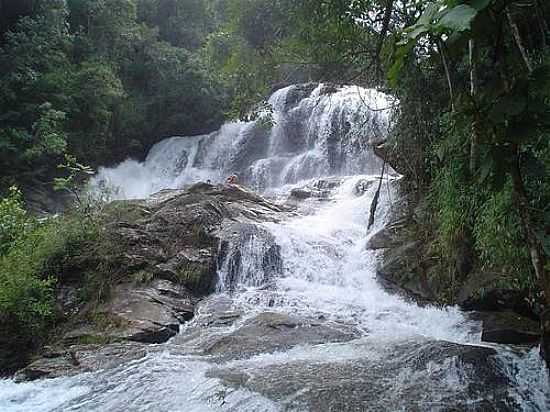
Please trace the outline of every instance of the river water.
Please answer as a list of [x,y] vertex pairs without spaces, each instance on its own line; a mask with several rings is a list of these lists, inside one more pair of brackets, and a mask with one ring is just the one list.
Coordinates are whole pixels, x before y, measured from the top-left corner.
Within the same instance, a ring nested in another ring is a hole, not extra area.
[[[109,370],[67,378],[18,384],[10,380],[0,381],[0,411],[329,411],[550,411],[549,379],[535,350],[481,344],[480,325],[456,308],[422,307],[385,291],[376,281],[377,252],[365,248],[368,238],[384,227],[396,198],[395,183],[399,178],[391,170],[384,180],[374,227],[367,231],[368,216],[382,164],[367,145],[385,138],[391,117],[391,99],[377,92],[351,87],[335,90],[322,85],[314,87],[294,86],[276,92],[269,100],[275,112],[265,114],[274,125],[266,126],[262,121],[228,124],[209,136],[167,139],[153,148],[144,164],[130,160],[113,169],[101,169],[91,186],[112,198],[143,198],[161,189],[181,187],[199,180],[222,181],[229,174],[236,173],[242,182],[276,201],[287,202],[294,188],[323,188],[321,196],[298,202],[296,215],[282,222],[257,224],[261,230],[269,232],[280,251],[280,268],[266,275],[261,261],[267,240],[253,235],[240,249],[242,259],[236,283],[234,273],[229,283],[229,265],[220,263],[218,291],[204,303],[193,321],[182,326],[180,335],[165,344],[152,346],[146,357]],[[288,332],[296,344],[284,346],[259,335],[264,329],[250,329],[249,323],[265,316],[308,320]],[[211,341],[235,335],[247,337],[220,354],[203,350]],[[210,311],[235,314],[235,321],[207,327],[204,320]],[[317,322],[335,329],[320,340],[310,338]]]

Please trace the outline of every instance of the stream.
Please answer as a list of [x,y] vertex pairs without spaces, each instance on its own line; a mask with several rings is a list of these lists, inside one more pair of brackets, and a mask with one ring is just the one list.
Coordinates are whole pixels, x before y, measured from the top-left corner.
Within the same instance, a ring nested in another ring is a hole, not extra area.
[[[375,279],[379,252],[366,249],[367,240],[386,225],[397,196],[396,186],[400,177],[390,170],[383,182],[374,227],[367,231],[370,206],[375,195],[382,163],[368,146],[386,138],[391,118],[391,100],[379,92],[351,87],[334,90],[328,85],[291,86],[275,93],[270,100],[274,113],[263,113],[274,125],[266,126],[263,121],[230,123],[208,136],[170,138],[154,146],[145,162],[127,161],[113,169],[101,169],[93,181],[91,190],[114,199],[138,199],[166,188],[177,188],[199,181],[223,182],[229,174],[237,174],[241,184],[255,189],[269,199],[296,207],[292,217],[280,222],[258,223],[255,233],[229,247],[239,251],[239,264],[235,265],[229,252],[219,266],[217,291],[200,303],[193,320],[182,326],[178,335],[165,344],[151,345],[145,357],[108,370],[57,379],[17,384],[10,380],[0,381],[0,412],[99,411],[419,411],[550,411],[550,383],[536,348],[530,349],[482,343],[480,324],[458,309],[421,306],[386,291]],[[276,244],[277,260],[265,265],[265,251]],[[296,190],[312,192],[304,199],[296,200]]]

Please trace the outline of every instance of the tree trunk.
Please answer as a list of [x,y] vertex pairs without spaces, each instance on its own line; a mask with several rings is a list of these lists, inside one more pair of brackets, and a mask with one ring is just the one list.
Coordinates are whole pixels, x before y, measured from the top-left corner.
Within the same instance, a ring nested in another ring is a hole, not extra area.
[[380,57],[384,43],[389,27],[391,20],[392,11],[393,11],[394,0],[387,0],[382,24],[382,28],[380,33],[375,53],[376,65],[376,76],[379,76],[381,73],[381,64]]
[[517,25],[513,19],[512,15],[508,7],[506,9],[506,16],[512,32],[516,45],[520,52],[529,73],[533,73],[533,68],[529,58],[529,56],[525,47],[522,40],[519,29]]
[[450,97],[451,109],[453,113],[455,112],[454,97],[454,93],[452,81],[449,68],[446,57],[445,58],[444,45],[440,38],[438,42],[439,49],[443,64],[447,81],[448,83]]
[[375,216],[378,204],[380,193],[382,186],[384,176],[386,167],[386,159],[384,156],[384,160],[378,187],[370,207],[370,213],[368,225],[368,229],[370,229],[374,224],[375,220]]

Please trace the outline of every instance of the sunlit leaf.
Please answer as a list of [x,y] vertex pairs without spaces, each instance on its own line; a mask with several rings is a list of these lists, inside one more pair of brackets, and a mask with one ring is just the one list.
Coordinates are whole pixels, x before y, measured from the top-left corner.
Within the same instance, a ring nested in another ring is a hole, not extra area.
[[439,21],[438,25],[444,28],[460,32],[465,31],[470,29],[473,20],[477,14],[477,10],[467,5],[462,4],[446,11]]

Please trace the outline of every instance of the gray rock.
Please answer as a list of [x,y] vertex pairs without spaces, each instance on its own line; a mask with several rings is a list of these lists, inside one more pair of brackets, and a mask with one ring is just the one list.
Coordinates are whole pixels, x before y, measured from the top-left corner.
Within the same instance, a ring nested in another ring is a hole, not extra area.
[[[95,343],[102,345],[125,342],[162,343],[175,336],[181,325],[193,318],[195,306],[199,299],[213,291],[218,279],[217,270],[220,245],[235,243],[235,248],[227,247],[225,251],[235,265],[241,264],[236,253],[238,247],[252,238],[263,239],[266,246],[265,253],[260,257],[266,277],[280,269],[280,257],[272,236],[265,231],[253,229],[253,223],[282,220],[288,217],[288,209],[270,202],[258,195],[237,185],[217,186],[201,183],[184,190],[164,190],[145,200],[117,201],[107,205],[103,212],[103,228],[100,246],[90,249],[90,255],[79,257],[78,270],[63,275],[57,291],[59,313],[67,319],[65,325],[59,325],[60,343],[65,351],[73,345]],[[85,270],[102,282],[109,282],[102,291],[107,300],[99,304],[83,304],[78,300],[80,289],[86,286],[79,275]],[[35,372],[27,372],[35,376],[55,376],[70,372],[74,368],[64,356],[49,357],[34,362]],[[0,358],[11,357],[19,345],[11,341],[7,330],[6,355],[0,350]],[[23,356],[6,369],[10,372],[26,363],[27,359]],[[239,317],[219,315],[214,322],[227,323]],[[93,273],[99,265],[102,269],[97,274]],[[40,373],[42,367],[50,372]]]
[[508,381],[500,367],[494,350],[486,348],[467,346],[444,342],[408,342],[387,347],[384,352],[342,361],[323,359],[316,361],[294,361],[269,364],[241,362],[239,367],[214,368],[207,374],[222,380],[231,387],[244,388],[257,392],[280,403],[282,411],[306,410],[314,412],[335,411],[379,411],[392,410],[423,411],[517,411],[522,410],[509,395],[507,389]]
[[264,312],[250,319],[230,334],[212,339],[205,350],[207,354],[219,356],[225,360],[246,358],[258,354],[287,350],[298,345],[306,344],[311,345],[322,344],[330,342],[346,342],[357,338],[362,334],[352,326],[337,323],[326,320],[300,318],[300,317],[280,313]]
[[157,279],[147,286],[137,287],[133,284],[122,284],[116,287],[109,302],[97,309],[97,313],[103,313],[107,316],[115,315],[120,324],[107,332],[108,336],[114,339],[119,339],[148,343],[162,343],[177,334],[180,324],[192,318],[196,299],[184,288],[166,280]]
[[495,343],[520,345],[525,344],[537,344],[541,335],[539,322],[523,317],[513,312],[483,312],[473,315],[475,319],[482,321],[482,341]]
[[141,358],[146,355],[146,346],[133,343],[117,343],[119,344],[97,345],[78,345],[52,352],[45,352],[44,357],[35,361],[23,369],[17,372],[14,378],[19,382],[46,378],[47,379],[75,375],[81,373],[113,368],[129,361]]

